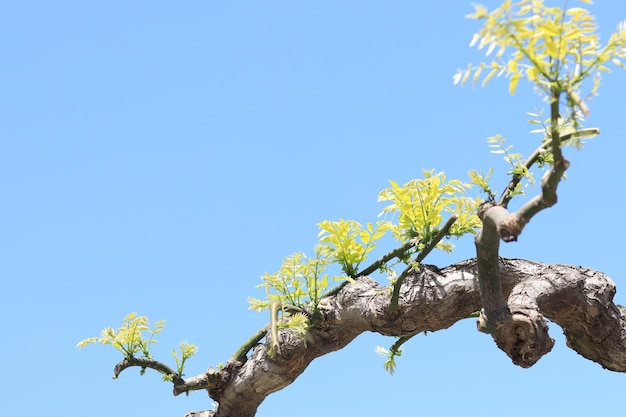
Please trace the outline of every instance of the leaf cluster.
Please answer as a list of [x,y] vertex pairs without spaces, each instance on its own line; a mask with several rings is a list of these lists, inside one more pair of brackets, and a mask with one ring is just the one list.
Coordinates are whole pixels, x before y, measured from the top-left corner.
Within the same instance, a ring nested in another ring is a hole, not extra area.
[[278,322],[278,329],[289,329],[298,337],[306,343],[305,335],[311,324],[310,318],[307,314],[299,312],[294,312],[296,313],[290,314],[283,319]]
[[[423,172],[425,178],[413,180],[401,186],[390,180],[391,187],[380,192],[378,200],[389,203],[380,214],[390,218],[363,225],[355,220],[323,221],[318,224],[320,230],[314,258],[309,258],[301,252],[285,258],[279,270],[273,274],[267,273],[261,277],[263,283],[258,286],[265,289],[266,298],[261,300],[250,297],[251,309],[261,311],[269,308],[275,303],[279,304],[284,315],[285,311],[304,312],[310,316],[317,313],[318,304],[328,288],[330,280],[350,281],[362,274],[368,274],[378,270],[386,272],[391,277],[397,276],[388,263],[396,259],[416,269],[419,262],[411,261],[411,256],[429,245],[451,252],[453,244],[441,241],[441,235],[433,242],[441,230],[445,217],[454,217],[455,222],[446,232],[447,236],[460,236],[467,233],[474,233],[480,226],[480,221],[475,213],[480,199],[465,197],[470,185],[457,180],[446,180],[445,173],[436,173],[432,170]],[[403,245],[386,254],[364,269],[360,267],[388,231]],[[325,269],[333,264],[338,265],[344,275],[330,278]]]
[[475,170],[469,170],[470,183],[479,187],[487,196],[489,201],[494,201],[496,197],[496,194],[490,186],[489,181],[494,171],[491,167],[487,173],[479,172]]
[[179,353],[174,349],[171,350],[171,353],[175,360],[177,371],[178,376],[182,377],[184,375],[183,371],[185,366],[185,362],[190,358],[196,354],[198,347],[183,340],[179,345]]
[[383,364],[385,370],[392,375],[395,373],[396,366],[397,366],[396,362],[396,358],[402,356],[402,349],[394,349],[393,347],[389,349],[380,346],[376,346],[375,350],[377,354],[386,358]]
[[122,353],[126,359],[134,358],[136,354],[140,353],[145,357],[151,359],[149,350],[152,344],[157,342],[153,335],[161,332],[164,327],[165,320],[158,320],[150,329],[148,317],[144,316],[140,316],[134,312],[129,314],[125,317],[121,326],[117,330],[110,327],[103,329],[100,337],[94,337],[85,339],[79,342],[77,348],[83,348],[92,343],[112,346]]
[[[413,240],[418,246],[423,245],[438,233],[446,215],[457,215],[457,220],[450,229],[450,235],[458,237],[468,233],[474,233],[480,226],[480,221],[475,214],[479,200],[463,196],[469,189],[471,185],[457,180],[447,180],[443,172],[435,174],[433,170],[422,170],[424,179],[414,179],[401,186],[390,180],[391,187],[385,189],[380,192],[378,200],[391,203],[383,208],[382,214],[390,214],[398,219],[390,221],[389,228],[396,239],[402,242]],[[449,252],[455,247],[449,242],[442,241],[436,247]]]
[[321,243],[328,245],[329,252],[331,259],[339,264],[343,272],[350,278],[355,278],[357,274],[359,265],[365,260],[369,252],[376,247],[375,241],[384,236],[386,231],[389,230],[390,224],[384,221],[377,221],[375,227],[369,221],[364,228],[359,222],[352,220],[346,221],[342,219],[338,221],[333,221],[325,220],[317,224],[321,230],[318,236]]
[[583,104],[577,92],[583,80],[591,76],[595,79],[590,93],[595,95],[600,83],[600,72],[611,72],[607,65],[610,61],[615,65],[625,68],[621,60],[626,57],[626,21],[619,24],[616,30],[609,39],[606,45],[602,46],[594,18],[588,10],[578,7],[566,9],[546,6],[543,0],[522,0],[516,3],[508,0],[492,11],[481,5],[475,5],[475,11],[466,17],[485,21],[483,27],[473,36],[470,46],[476,46],[479,50],[486,48],[486,56],[492,56],[491,61],[469,66],[465,69],[457,71],[453,79],[455,84],[465,84],[471,77],[474,84],[488,71],[481,82],[483,86],[496,75],[506,75],[509,79],[509,93],[514,95],[519,79],[526,78],[548,94],[557,85],[579,104]]
[[[112,346],[123,354],[124,358],[128,360],[135,358],[140,352],[143,357],[148,359],[152,359],[150,352],[151,345],[157,343],[154,335],[161,332],[164,328],[165,320],[160,320],[155,322],[151,328],[149,325],[149,319],[145,316],[141,316],[134,312],[129,314],[123,319],[123,323],[119,328],[115,329],[108,327],[102,330],[100,337],[93,337],[82,340],[77,345],[78,348],[83,348],[92,343]],[[182,377],[185,362],[196,353],[198,349],[195,345],[182,341],[180,345],[180,356],[172,349],[172,354],[176,361],[178,376]],[[164,381],[171,381],[174,376],[169,374],[163,374]],[[142,367],[141,374],[146,370]]]
[[269,308],[273,302],[277,302],[282,306],[288,306],[299,309],[311,307],[315,310],[323,293],[327,290],[329,283],[329,275],[325,273],[326,267],[330,261],[330,252],[322,246],[317,246],[314,258],[308,258],[304,253],[299,252],[285,258],[279,270],[272,274],[266,272],[261,278],[263,283],[256,287],[265,289],[267,299],[261,300],[249,297],[250,309],[261,311]]
[[[500,135],[488,138],[492,153],[501,154],[510,167],[511,182],[503,194],[500,203],[506,206],[510,199],[523,193],[522,179],[532,186],[535,181],[529,169],[534,163],[541,167],[553,164],[554,152],[560,152],[561,146],[566,145],[581,148],[584,140],[598,133],[598,129],[580,129],[589,109],[579,93],[584,79],[593,77],[594,81],[589,94],[595,94],[600,84],[600,72],[609,72],[608,63],[626,68],[621,60],[626,56],[626,21],[621,23],[605,45],[601,44],[596,23],[589,11],[581,7],[565,8],[546,6],[543,0],[522,0],[515,3],[508,0],[492,11],[481,5],[474,5],[475,11],[466,17],[483,21],[483,27],[473,36],[470,46],[476,46],[479,50],[486,49],[486,56],[491,57],[491,61],[481,63],[477,66],[470,64],[466,69],[457,71],[453,78],[455,84],[465,84],[471,77],[474,84],[483,76],[482,86],[496,75],[506,75],[509,79],[509,93],[513,94],[520,79],[525,78],[533,83],[549,97],[552,116],[546,120],[542,119],[542,111],[528,114],[534,118],[528,122],[542,126],[531,132],[543,134],[542,143],[530,157],[524,158],[512,149]],[[469,173],[472,184],[478,185],[493,201],[496,197],[488,183],[492,170],[486,175],[473,171]],[[560,109],[559,98],[562,92],[567,95],[565,109]]]

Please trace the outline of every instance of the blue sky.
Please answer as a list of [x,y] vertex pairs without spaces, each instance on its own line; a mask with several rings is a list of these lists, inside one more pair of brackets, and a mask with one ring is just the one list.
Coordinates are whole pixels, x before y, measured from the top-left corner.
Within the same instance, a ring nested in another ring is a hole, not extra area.
[[[0,14],[0,91],[0,176],[2,183],[0,257],[3,377],[2,416],[46,412],[46,416],[182,416],[189,410],[209,409],[212,402],[203,391],[173,398],[170,386],[149,370],[142,378],[134,368],[111,380],[113,366],[121,358],[112,348],[97,346],[76,350],[78,340],[97,335],[104,326],[116,326],[132,311],[167,323],[153,354],[171,364],[170,349],[184,339],[199,346],[199,353],[187,364],[188,377],[226,360],[268,317],[248,310],[247,296],[262,297],[260,275],[277,270],[284,257],[298,251],[313,252],[321,219],[375,221],[382,207],[375,199],[391,178],[401,183],[421,175],[421,168],[444,170],[449,178],[466,179],[468,170],[496,168],[495,178],[508,167],[487,149],[486,137],[499,133],[526,154],[538,144],[524,113],[544,105],[531,86],[520,82],[516,96],[508,96],[506,80],[497,79],[484,88],[452,86],[454,70],[483,57],[467,45],[479,24],[462,17],[471,11],[470,2],[356,1],[284,2],[114,1],[30,1],[5,3]],[[389,346],[394,340],[373,334],[363,335],[342,351],[320,358],[291,386],[269,397],[259,409],[259,416],[352,415],[373,416],[411,413],[425,415],[516,415],[515,404],[531,397],[542,414],[577,416],[608,414],[623,408],[624,375],[608,372],[566,348],[559,326],[550,325],[556,348],[528,371],[514,366],[486,335],[476,332],[474,320],[466,320],[443,332],[419,336],[407,344],[394,377],[385,372],[374,346]],[[593,99],[587,125],[603,130],[582,152],[566,151],[572,165],[559,191],[559,205],[535,217],[516,243],[502,246],[502,255],[548,262],[590,266],[608,273],[618,286],[617,302],[624,304],[621,251],[623,230],[620,181],[624,155],[623,106],[626,73],[617,71],[604,77],[599,96]],[[600,2],[592,8],[605,38],[626,15],[626,2]],[[473,240],[463,238],[452,255],[436,254],[425,261],[442,266],[473,256]]]

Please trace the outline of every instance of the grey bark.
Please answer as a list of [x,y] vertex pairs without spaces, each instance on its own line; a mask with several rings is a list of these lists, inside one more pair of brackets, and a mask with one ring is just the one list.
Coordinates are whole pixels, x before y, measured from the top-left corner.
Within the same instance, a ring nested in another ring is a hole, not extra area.
[[[256,345],[245,361],[229,361],[221,370],[210,370],[175,387],[177,393],[193,389],[206,389],[219,406],[215,411],[191,412],[185,417],[253,417],[258,407],[267,396],[291,384],[315,358],[343,348],[361,333],[369,331],[391,336],[404,336],[427,331],[431,332],[447,328],[482,308],[475,260],[471,259],[442,269],[428,265],[421,265],[419,272],[409,275],[401,287],[398,310],[389,310],[390,289],[367,277],[361,277],[355,283],[347,285],[335,295],[322,300],[323,320],[319,326],[309,329],[305,341],[286,330],[279,332],[280,354],[269,355],[270,339]],[[625,308],[614,304],[615,285],[604,273],[581,267],[538,263],[524,260],[500,258],[500,269],[503,291],[516,324],[505,329],[490,331],[499,347],[519,366],[530,367],[552,347],[553,341],[548,335],[545,323],[543,316],[562,327],[569,347],[605,368],[626,373],[626,340]]]

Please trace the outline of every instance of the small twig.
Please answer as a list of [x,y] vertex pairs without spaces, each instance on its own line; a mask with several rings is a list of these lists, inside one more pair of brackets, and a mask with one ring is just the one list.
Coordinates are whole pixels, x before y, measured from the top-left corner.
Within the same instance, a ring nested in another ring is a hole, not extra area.
[[320,298],[321,299],[333,296],[337,294],[342,289],[350,282],[346,280],[341,283],[335,287],[325,292]]
[[[551,109],[551,116],[550,135],[553,159],[555,168],[564,161],[561,149],[561,141],[559,124],[560,106],[561,89],[557,87],[552,88]],[[558,179],[560,182],[560,177]]]
[[121,372],[130,367],[134,367],[149,368],[171,377],[173,383],[176,385],[184,384],[183,378],[176,372],[168,366],[161,362],[146,358],[141,358],[129,357],[131,358],[126,358],[117,364],[114,369],[114,378],[118,378]]
[[389,261],[397,257],[400,257],[413,247],[414,247],[414,241],[410,241],[397,248],[391,251],[384,255],[369,266],[358,273],[357,276],[365,276],[370,274],[374,272]]
[[402,345],[415,336],[420,333],[415,333],[410,335],[399,337],[389,349],[390,351],[395,353],[399,351]]
[[503,223],[498,225],[499,230],[506,229],[516,236],[520,234],[525,225],[529,222],[532,217],[542,210],[553,206],[557,201],[557,188],[565,172],[569,166],[569,161],[564,158],[561,148],[561,144],[566,135],[560,136],[560,132],[558,124],[559,100],[560,91],[556,89],[553,93],[553,101],[551,104],[551,143],[554,162],[551,170],[547,172],[541,181],[541,193],[533,198],[522,206],[517,212],[513,214]]
[[244,362],[247,358],[247,353],[266,335],[270,325],[266,325],[253,334],[248,340],[241,345],[235,353],[231,356],[230,361],[237,362]]
[[[512,193],[524,176],[521,174],[514,174],[502,193],[498,204],[505,208],[509,205],[508,204],[513,197]],[[524,166],[527,171],[539,160],[540,155],[551,145],[551,140],[546,140],[541,146],[536,149],[526,162]]]
[[571,101],[577,106],[578,106],[581,111],[585,117],[588,117],[590,113],[589,107],[587,105],[577,92],[576,92],[569,83],[565,85],[565,91]]
[[[514,174],[502,193],[498,204],[506,208],[513,196],[511,194],[523,177],[521,174]],[[524,165],[525,169],[528,170],[538,161],[542,153],[552,146],[552,139],[548,139],[532,153]],[[593,136],[601,133],[599,128],[588,128],[587,129],[583,129],[561,136],[559,141],[562,143],[574,138]]]
[[270,310],[270,327],[271,343],[271,347],[275,355],[281,353],[278,335],[278,311],[282,309],[280,304],[278,301],[274,301],[271,305]]

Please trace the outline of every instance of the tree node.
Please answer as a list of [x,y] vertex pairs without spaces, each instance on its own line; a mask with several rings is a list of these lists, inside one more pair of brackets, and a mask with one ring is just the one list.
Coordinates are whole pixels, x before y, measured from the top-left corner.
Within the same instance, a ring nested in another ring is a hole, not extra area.
[[508,218],[497,225],[497,231],[500,238],[505,242],[510,242],[517,241],[517,238],[521,233],[524,225],[523,225],[515,214],[508,216]]
[[494,328],[492,335],[498,347],[506,353],[516,365],[526,368],[533,366],[540,358],[551,350],[554,344],[554,340],[549,336],[547,323],[543,316],[535,310],[527,309],[520,309],[512,312],[510,316],[496,322]]

